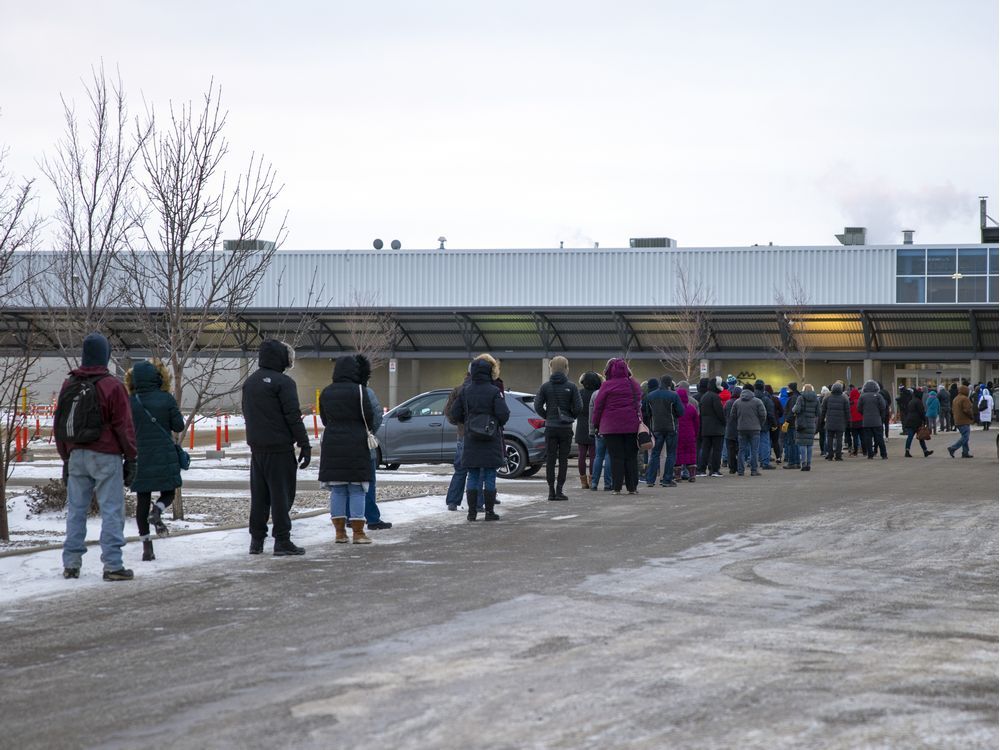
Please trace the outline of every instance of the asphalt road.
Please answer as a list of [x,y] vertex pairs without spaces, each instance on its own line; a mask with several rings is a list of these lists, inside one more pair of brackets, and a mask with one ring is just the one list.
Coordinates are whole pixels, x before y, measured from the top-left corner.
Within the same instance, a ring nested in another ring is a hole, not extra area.
[[[452,514],[383,532],[375,546],[314,546],[303,559],[260,557],[152,575],[47,601],[20,603],[0,616],[0,748],[332,748],[993,748],[998,743],[997,459],[992,435],[975,434],[974,461],[949,460],[937,438],[935,457],[818,464],[812,473],[777,470],[759,478],[710,480],[630,497],[572,490],[570,503],[539,502],[504,510],[502,522],[465,524]],[[532,492],[537,485],[522,483],[513,492]]]

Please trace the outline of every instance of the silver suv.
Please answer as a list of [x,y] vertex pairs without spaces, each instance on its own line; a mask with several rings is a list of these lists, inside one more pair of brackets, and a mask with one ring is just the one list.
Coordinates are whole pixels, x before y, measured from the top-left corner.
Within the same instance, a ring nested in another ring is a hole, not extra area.
[[[444,407],[452,389],[438,389],[415,396],[387,412],[377,433],[380,445],[377,458],[378,464],[395,470],[402,464],[437,463],[452,463],[454,456],[457,431],[444,415]],[[532,475],[537,472],[545,460],[544,420],[537,416],[533,408],[534,394],[507,391],[505,397],[511,415],[504,429],[506,464],[498,469],[498,476],[509,478]]]

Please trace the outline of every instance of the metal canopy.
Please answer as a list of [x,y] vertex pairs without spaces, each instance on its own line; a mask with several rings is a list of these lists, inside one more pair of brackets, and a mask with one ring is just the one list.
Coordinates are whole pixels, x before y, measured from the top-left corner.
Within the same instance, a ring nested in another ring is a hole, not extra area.
[[[715,359],[770,358],[791,329],[803,340],[811,359],[935,359],[996,358],[998,347],[998,311],[995,306],[945,307],[895,305],[862,309],[823,308],[795,309],[717,307],[704,310],[711,337],[706,357]],[[516,359],[562,353],[598,357],[625,353],[634,358],[657,358],[662,349],[679,347],[684,310],[637,308],[628,309],[564,308],[541,310],[480,308],[463,310],[423,308],[378,310],[396,327],[395,346],[389,354],[422,358],[463,358],[480,351],[493,351]],[[298,344],[301,357],[328,357],[352,350],[350,330],[353,311],[344,309],[308,310],[286,308],[249,310],[230,326],[220,326],[202,336],[201,348],[219,347],[234,356],[252,355],[263,338],[287,338],[303,319],[311,322]],[[57,353],[44,329],[46,314],[33,308],[0,311],[0,349],[8,353],[20,350],[29,331],[40,334],[46,353]],[[128,310],[112,313],[106,332],[116,348],[140,354],[148,349],[142,322]]]

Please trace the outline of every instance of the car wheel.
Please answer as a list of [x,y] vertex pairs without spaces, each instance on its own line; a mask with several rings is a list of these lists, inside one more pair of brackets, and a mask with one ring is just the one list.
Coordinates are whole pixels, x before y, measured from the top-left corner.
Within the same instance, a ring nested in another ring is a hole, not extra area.
[[542,467],[543,466],[540,464],[528,466],[521,474],[522,477],[529,477],[534,475],[539,472]]
[[497,470],[497,475],[502,478],[508,478],[512,479],[523,475],[528,467],[528,459],[526,450],[522,447],[520,443],[514,440],[505,439],[505,464]]

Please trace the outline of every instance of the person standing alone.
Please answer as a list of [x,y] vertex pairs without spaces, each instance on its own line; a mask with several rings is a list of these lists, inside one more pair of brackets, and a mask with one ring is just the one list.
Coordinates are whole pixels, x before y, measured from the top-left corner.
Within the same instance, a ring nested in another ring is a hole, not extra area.
[[[543,384],[536,395],[534,403],[535,411],[545,420],[545,431],[547,455],[546,476],[548,487],[548,500],[553,501],[564,501],[569,499],[563,492],[567,472],[568,458],[573,437],[573,424],[583,410],[582,400],[577,386],[568,379],[568,360],[562,356],[552,358],[549,365],[550,375],[549,381]],[[555,468],[558,460],[558,474]]]
[[[283,373],[294,366],[294,349],[284,342],[268,339],[261,343],[258,358],[258,369],[246,379],[242,389],[242,407],[246,425],[246,439],[251,451],[250,483],[251,501],[249,528],[251,539],[249,554],[261,554],[268,527],[268,517],[271,516],[275,556],[303,555],[305,550],[290,541],[291,528],[290,511],[294,501],[297,469],[305,469],[311,461],[311,446],[302,419],[295,380]],[[300,452],[297,460],[294,451],[296,444]]]

